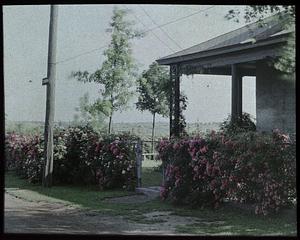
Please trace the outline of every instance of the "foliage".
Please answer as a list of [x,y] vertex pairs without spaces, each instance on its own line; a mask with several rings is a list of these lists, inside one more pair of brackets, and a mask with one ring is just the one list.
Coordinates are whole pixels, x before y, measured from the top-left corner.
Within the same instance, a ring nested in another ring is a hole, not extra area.
[[159,156],[166,170],[166,180],[164,186],[162,186],[161,195],[162,199],[169,199],[175,203],[191,204],[194,206],[201,206],[208,205],[218,208],[225,198],[236,201],[256,204],[255,213],[265,215],[271,212],[275,212],[291,203],[296,195],[295,190],[296,186],[295,169],[295,145],[291,143],[288,136],[275,131],[272,135],[253,132],[241,132],[234,135],[227,135],[223,132],[217,133],[213,132],[204,138],[200,137],[188,138],[180,140],[162,140],[158,147]]
[[161,66],[155,62],[150,65],[148,70],[143,72],[142,76],[138,79],[138,83],[137,92],[140,94],[138,98],[138,102],[136,103],[137,109],[143,111],[147,110],[154,114],[158,114],[164,116],[168,116],[169,108],[168,104],[169,100],[168,97],[169,95],[166,90],[166,86],[169,82],[169,75],[165,67]]
[[78,106],[75,110],[79,113],[74,116],[75,124],[78,125],[85,125],[90,124],[93,128],[95,130],[100,130],[104,128],[104,125],[105,119],[109,114],[110,109],[109,104],[106,104],[99,99],[97,99],[95,103],[91,105],[89,102],[89,94],[85,93],[83,97],[80,98],[79,108]]
[[256,127],[253,121],[248,113],[243,113],[242,116],[232,120],[230,115],[220,126],[220,130],[224,132],[226,134],[233,135],[240,132],[256,131]]
[[[182,93],[181,91],[179,98],[179,105],[180,103],[179,112],[179,125],[178,123],[179,132],[181,136],[185,136],[188,135],[186,131],[186,122],[185,117],[183,113],[183,111],[185,111],[187,107],[187,96]],[[174,123],[174,109],[175,103],[173,98],[173,123],[171,127],[172,128],[173,136],[171,137],[174,137],[175,124]]]
[[[214,151],[219,143],[212,139],[208,141],[200,137],[196,137],[191,139],[187,139],[166,143],[165,141],[161,142],[158,150],[163,160],[167,161],[166,168],[166,172],[167,180],[162,189],[161,195],[164,199],[170,197],[173,202],[191,204],[194,206],[209,206],[217,208],[219,206],[225,195],[225,190],[228,183],[227,178],[228,170],[231,166],[218,152]],[[164,148],[173,153],[167,158],[166,157]]]
[[278,212],[279,209],[291,203],[296,196],[295,187],[296,189],[296,177],[295,166],[296,162],[295,153],[295,145],[290,140],[287,135],[285,135],[276,130],[272,135],[253,133],[255,132],[244,133],[237,137],[233,138],[233,153],[230,158],[235,164],[235,168],[230,177],[234,187],[230,197],[241,202],[252,202],[256,203],[255,213],[262,214],[266,215],[270,212]]
[[123,9],[119,9],[115,8],[113,12],[112,22],[110,24],[111,30],[112,32],[110,46],[103,52],[106,59],[102,64],[101,68],[91,74],[86,71],[82,72],[80,71],[71,73],[73,77],[80,81],[87,82],[94,82],[99,84],[104,87],[101,91],[101,101],[96,102],[92,107],[97,108],[105,104],[110,107],[109,116],[109,134],[111,131],[111,126],[113,113],[116,111],[121,111],[127,108],[127,105],[133,93],[131,89],[133,87],[134,79],[136,76],[136,67],[132,56],[131,41],[135,38],[143,36],[137,31],[132,28],[133,24],[132,22],[125,20],[125,18],[127,11]]
[[[88,154],[90,152],[90,148],[93,147],[93,142],[98,139],[98,135],[90,126],[79,127],[69,128],[59,133],[62,136],[59,139],[63,145],[65,150],[65,155],[58,157],[54,159],[54,176],[53,178],[56,183],[67,183],[84,184],[88,184],[95,183],[95,173],[94,175],[91,166],[91,161]],[[58,141],[55,147],[59,146]]]
[[169,95],[168,86],[170,78],[168,73],[165,67],[159,65],[155,62],[150,65],[148,70],[143,72],[142,76],[138,80],[138,84],[137,91],[139,94],[138,101],[136,104],[137,109],[142,111],[149,110],[153,116],[152,129],[152,152],[154,149],[154,138],[155,120],[156,114],[161,115],[165,117],[168,116],[169,110]]
[[13,133],[6,136],[6,158],[7,160],[6,165],[7,169],[16,169],[17,174],[31,182],[36,182],[40,180],[42,176],[43,150],[43,140],[38,136],[24,136]]
[[[55,129],[54,134],[54,166],[53,177],[55,184],[72,184],[97,185],[102,189],[109,189],[122,187],[128,189],[133,189],[136,183],[135,158],[134,140],[136,140],[136,136],[127,134],[115,135],[101,136],[89,126],[81,127],[70,127],[66,129]],[[43,152],[44,145],[42,137],[38,135],[34,136],[22,136],[14,134],[8,134],[6,137],[6,148],[7,168],[11,169],[15,169],[17,174],[31,182],[41,182],[44,161]]]
[[104,189],[119,188],[121,187],[129,190],[133,190],[135,186],[136,180],[135,152],[133,142],[136,138],[127,134],[117,136],[115,135],[104,137],[102,141],[97,143],[95,151],[95,160],[100,163],[96,171],[96,178],[100,187]]
[[[284,29],[293,30],[293,32],[289,34],[287,44],[279,49],[281,53],[281,57],[277,58],[273,60],[273,66],[278,70],[283,72],[290,73],[294,74],[296,65],[295,56],[295,45],[296,41],[295,34],[295,20],[296,14],[295,9],[295,5],[248,5],[245,9],[243,15],[244,19],[248,22],[256,20],[263,25],[264,23],[264,18],[269,15],[277,15],[278,17],[277,21],[284,22]],[[239,23],[239,18],[241,14],[240,10],[235,9],[231,9],[224,17],[229,20],[233,20]]]

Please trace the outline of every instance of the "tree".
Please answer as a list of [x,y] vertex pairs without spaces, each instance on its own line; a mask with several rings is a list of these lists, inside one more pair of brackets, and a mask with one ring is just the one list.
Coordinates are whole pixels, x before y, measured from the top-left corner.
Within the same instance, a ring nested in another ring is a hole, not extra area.
[[129,100],[133,95],[132,89],[136,75],[136,67],[132,56],[131,41],[135,38],[143,37],[139,31],[133,29],[134,23],[124,19],[127,14],[127,10],[114,8],[109,30],[112,32],[111,37],[111,41],[108,47],[104,52],[106,59],[102,64],[101,68],[91,74],[86,71],[82,72],[80,71],[72,73],[72,76],[83,82],[92,82],[99,83],[103,88],[100,90],[102,99],[92,105],[94,109],[99,108],[99,109],[103,108],[103,104],[110,108],[109,115],[109,122],[108,133],[111,133],[112,125],[112,119],[114,112],[127,109]]
[[[94,130],[99,130],[103,129],[105,120],[108,115],[109,117],[110,107],[111,106],[105,105],[105,102],[101,101],[98,98],[95,103],[91,105],[89,99],[89,94],[85,93],[83,97],[80,98],[79,103],[79,107],[74,108],[78,113],[74,115],[74,120],[75,124],[88,124],[92,126]],[[101,104],[98,103],[101,102]]]
[[[245,9],[242,17],[248,22],[256,20],[263,24],[263,19],[267,16],[274,14],[278,14],[278,21],[285,20],[284,29],[290,30],[295,27],[295,5],[248,5]],[[274,68],[280,71],[293,74],[295,73],[295,30],[289,36],[288,41],[287,39],[287,44],[280,49],[281,53],[281,57],[274,60],[273,63]],[[231,9],[225,16],[226,19],[231,20],[238,22],[241,14],[239,10],[235,9]]]
[[154,141],[155,123],[155,119],[156,115],[161,115],[164,117],[168,116],[169,110],[169,100],[168,96],[169,96],[168,92],[167,87],[169,83],[169,74],[166,68],[154,62],[149,67],[149,69],[143,72],[141,77],[138,80],[137,92],[139,93],[138,100],[136,104],[137,109],[141,111],[150,111],[153,117],[152,120],[152,151],[154,151]]

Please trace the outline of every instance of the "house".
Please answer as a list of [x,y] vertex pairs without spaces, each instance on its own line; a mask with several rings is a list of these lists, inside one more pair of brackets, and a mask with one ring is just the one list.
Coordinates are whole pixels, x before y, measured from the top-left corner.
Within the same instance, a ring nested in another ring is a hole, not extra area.
[[294,31],[294,25],[287,28],[287,22],[290,20],[288,15],[277,14],[272,16],[211,39],[207,41],[159,59],[156,61],[162,65],[166,65],[170,66],[171,91],[173,94],[170,100],[170,127],[172,130],[171,135],[179,136],[180,132],[179,122],[180,102],[179,104],[180,84],[180,76],[183,74],[201,74],[232,75],[232,85],[231,118],[236,118],[242,115],[242,80],[244,76],[256,76],[256,123],[258,131],[270,131],[277,128],[290,133],[295,133],[295,74],[289,74],[278,71],[274,67],[273,60],[282,56],[282,47],[286,45],[289,38]]

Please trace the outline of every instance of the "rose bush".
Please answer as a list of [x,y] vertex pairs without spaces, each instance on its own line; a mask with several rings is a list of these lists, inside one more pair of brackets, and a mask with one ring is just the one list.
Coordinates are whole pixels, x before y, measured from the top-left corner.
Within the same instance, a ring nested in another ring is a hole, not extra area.
[[199,206],[208,205],[217,208],[222,202],[226,198],[236,201],[256,204],[256,213],[265,215],[270,212],[277,211],[291,202],[296,197],[295,188],[296,181],[295,172],[295,144],[285,135],[277,131],[272,134],[263,134],[255,132],[244,132],[234,135],[229,135],[223,132],[217,133],[213,132],[204,138],[199,137],[174,141],[162,140],[157,148],[160,157],[165,167],[165,183],[161,190],[161,197],[164,199],[169,199],[173,202],[191,204]]
[[295,144],[285,135],[276,130],[271,134],[261,134],[253,132],[245,133],[235,137],[234,141],[234,151],[230,159],[236,163],[230,177],[235,187],[229,196],[233,199],[242,202],[250,202],[256,204],[256,213],[265,215],[271,212],[276,212],[281,208],[287,206],[296,196],[296,165]]
[[[53,179],[55,184],[98,184],[101,189],[108,189],[122,187],[128,189],[133,189],[136,183],[135,156],[134,141],[137,137],[127,134],[105,136],[101,136],[95,132],[88,125],[83,127],[72,127],[65,129],[54,129],[54,164]],[[11,133],[6,135],[6,165],[7,169],[14,169],[18,175],[32,182],[41,182],[44,162],[44,141],[42,136],[24,136]]]
[[133,143],[137,138],[136,136],[125,134],[119,135],[111,135],[105,136],[98,142],[96,144],[94,160],[98,163],[95,168],[96,174],[96,179],[100,187],[104,189],[116,188],[120,187],[125,188],[129,190],[133,190],[136,184],[136,174],[135,155],[135,151]]
[[6,158],[7,160],[6,165],[7,169],[15,169],[17,174],[22,177],[27,179],[31,182],[39,182],[42,176],[43,150],[43,139],[39,136],[24,136],[13,133],[6,135]]
[[[162,159],[166,168],[165,167],[166,181],[161,191],[161,195],[164,199],[168,198],[177,203],[187,203],[200,206],[208,205],[217,208],[224,198],[228,184],[228,177],[230,173],[231,165],[217,149],[221,149],[220,143],[216,137],[212,135],[210,138],[206,139],[199,137],[172,142],[165,140],[161,141],[158,147],[159,155]],[[167,151],[170,153],[167,159],[168,155],[163,151]]]

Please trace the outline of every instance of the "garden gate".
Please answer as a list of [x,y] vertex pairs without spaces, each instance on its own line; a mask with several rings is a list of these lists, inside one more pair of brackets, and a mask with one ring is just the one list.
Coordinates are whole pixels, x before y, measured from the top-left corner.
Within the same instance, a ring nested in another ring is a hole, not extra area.
[[[150,162],[150,166],[152,166],[151,161],[155,161],[155,156],[159,155],[156,151],[150,152],[146,152],[144,148],[145,144],[150,143],[152,143],[152,141],[144,140],[139,140],[141,139],[137,140],[135,149],[136,153],[136,160],[137,180],[137,187],[141,187],[144,185],[142,179],[143,178],[148,180],[148,185],[151,184],[151,179],[157,180],[153,182],[154,185],[158,185],[157,184],[161,185],[164,181],[164,169],[163,167],[161,168],[162,172],[160,173],[161,177],[161,181],[159,182],[158,183],[159,179],[154,178],[158,177],[154,171],[152,172],[146,172],[144,167],[144,170],[143,167],[143,162],[148,164],[149,166],[149,160]],[[155,144],[159,143],[159,141],[154,141],[154,145]],[[146,160],[145,162],[145,158],[147,158]],[[151,157],[153,158],[148,158]],[[152,167],[147,167],[150,168]]]

